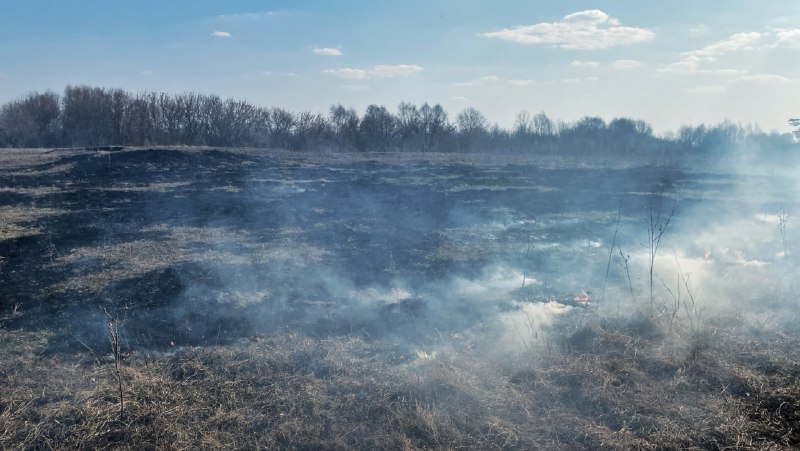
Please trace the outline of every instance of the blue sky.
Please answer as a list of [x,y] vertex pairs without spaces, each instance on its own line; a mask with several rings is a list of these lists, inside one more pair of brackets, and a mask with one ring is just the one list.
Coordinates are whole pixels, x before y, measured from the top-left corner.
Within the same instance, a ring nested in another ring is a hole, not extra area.
[[674,130],[681,124],[715,123],[728,119],[745,124],[756,123],[766,130],[787,131],[786,118],[800,116],[800,3],[794,0],[546,1],[411,0],[403,1],[219,1],[201,0],[121,1],[0,1],[0,101],[7,101],[31,91],[61,90],[67,83],[175,92],[194,91],[246,99],[259,105],[323,112],[334,102],[362,109],[372,102],[394,109],[400,101],[442,103],[453,115],[467,106],[475,107],[502,126],[511,126],[518,111],[542,112],[569,121],[585,115],[636,117],[650,121],[658,132]]

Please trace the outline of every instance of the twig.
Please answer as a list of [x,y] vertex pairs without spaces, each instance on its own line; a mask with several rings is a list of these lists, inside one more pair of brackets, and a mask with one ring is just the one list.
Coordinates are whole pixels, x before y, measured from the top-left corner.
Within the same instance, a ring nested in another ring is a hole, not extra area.
[[[632,285],[632,282],[630,274],[628,262],[630,258],[629,254],[627,255],[623,253],[622,249],[618,247],[619,254],[622,260],[622,265],[625,270],[627,278],[629,285],[629,289],[632,303],[635,301]],[[619,316],[619,299],[617,305],[617,316]]]
[[124,397],[121,370],[121,362],[120,343],[118,322],[117,319],[110,314],[104,309],[104,310],[110,321],[108,327],[112,349],[114,355],[116,375],[118,383],[120,406],[120,421],[124,421]]
[[600,303],[604,303],[611,262],[613,255],[613,251],[616,245],[616,241],[621,225],[620,223],[622,202],[620,200],[617,214],[614,234],[611,246],[609,250],[609,254],[605,276],[604,281],[602,293],[600,302],[598,304],[598,308]]
[[666,219],[663,219],[663,193],[658,195],[658,208],[655,207],[655,200],[656,196],[651,197],[649,205],[649,220],[647,224],[648,241],[649,275],[650,306],[652,314],[654,304],[653,277],[655,259],[658,251],[661,239],[673,217],[676,208],[677,200],[674,200],[672,208]]
[[784,208],[780,207],[778,214],[779,223],[778,225],[781,235],[782,242],[784,254],[784,258],[788,257],[788,250],[786,234],[786,227],[788,220],[788,216]]

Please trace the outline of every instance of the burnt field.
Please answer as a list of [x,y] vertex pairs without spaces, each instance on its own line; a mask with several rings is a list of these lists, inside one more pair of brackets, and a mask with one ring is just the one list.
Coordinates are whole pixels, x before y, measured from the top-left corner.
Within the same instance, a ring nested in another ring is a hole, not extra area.
[[433,154],[322,154],[192,149],[7,150],[0,162],[0,449],[96,448],[485,449],[793,449],[800,445],[800,363],[794,218],[798,191],[795,178],[776,171],[700,171],[658,166],[609,167],[506,156]]

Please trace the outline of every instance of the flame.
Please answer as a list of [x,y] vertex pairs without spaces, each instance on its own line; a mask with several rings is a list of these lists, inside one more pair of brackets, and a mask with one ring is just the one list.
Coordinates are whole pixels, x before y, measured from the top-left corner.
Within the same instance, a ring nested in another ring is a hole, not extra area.
[[583,306],[587,306],[590,302],[591,298],[591,291],[585,290],[584,292],[577,295],[573,297],[573,301]]

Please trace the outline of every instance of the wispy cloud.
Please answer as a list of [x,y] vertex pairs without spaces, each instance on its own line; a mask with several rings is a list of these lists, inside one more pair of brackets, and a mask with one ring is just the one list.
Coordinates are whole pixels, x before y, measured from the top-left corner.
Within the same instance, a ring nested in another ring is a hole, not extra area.
[[520,26],[485,33],[481,36],[530,45],[539,44],[568,49],[589,50],[602,49],[648,41],[654,39],[655,33],[649,29],[636,27],[622,26],[618,20],[599,10],[588,10],[567,15],[560,22],[545,22],[532,25]]
[[424,70],[423,68],[417,65],[378,65],[368,69],[358,68],[344,68],[323,70],[324,73],[340,77],[341,78],[355,80],[365,80],[373,78],[391,78],[412,76]]
[[231,33],[223,31],[215,31],[211,33],[210,32],[210,36],[217,38],[227,38],[231,37]]
[[344,88],[350,91],[357,92],[369,91],[371,89],[370,86],[361,84],[350,84],[348,85],[344,85]]
[[718,41],[699,49],[682,53],[683,58],[661,69],[660,72],[667,73],[690,74],[723,75],[737,75],[743,72],[735,69],[727,69],[709,68],[708,65],[718,62],[721,57],[733,53],[755,49],[765,36],[758,32],[735,33],[726,39]]
[[767,82],[771,83],[778,82],[788,82],[793,80],[786,77],[776,74],[760,73],[762,74],[748,74],[742,75],[732,80],[732,82]]
[[702,85],[688,88],[684,90],[686,92],[700,94],[721,94],[729,91],[729,85],[744,83],[764,83],[771,84],[796,82],[797,80],[776,74],[763,73],[757,74],[746,74],[740,75],[722,84],[706,85]]
[[700,49],[684,53],[688,57],[694,57],[713,60],[721,56],[734,52],[754,49],[757,43],[761,40],[763,35],[758,32],[745,32],[741,33],[735,33],[726,39],[715,42]]
[[452,86],[457,87],[493,86],[504,86],[525,87],[533,85],[549,84],[554,83],[573,83],[589,81],[597,81],[598,77],[568,78],[555,81],[547,81],[532,79],[504,78],[496,75],[490,75],[467,81],[454,83]]
[[800,48],[800,29],[776,29],[774,32],[776,39],[775,43],[773,45],[774,47],[791,48]]
[[601,63],[596,61],[585,61],[575,60],[570,63],[570,65],[574,67],[585,68],[597,68],[601,67]]
[[[732,34],[728,38],[720,40],[699,49],[685,52],[681,54],[681,59],[659,69],[662,73],[685,74],[718,75],[739,76],[738,81],[754,81],[759,77],[763,78],[763,74],[748,74],[746,70],[713,67],[725,56],[747,51],[768,51],[780,48],[800,48],[800,29],[775,28],[759,32],[744,32]],[[781,81],[780,79],[772,77],[770,81]]]
[[262,70],[255,73],[257,75],[267,77],[287,77],[294,78],[299,77],[299,74],[294,72],[276,72],[268,70]]
[[155,73],[153,71],[149,70],[143,70],[139,73],[144,76],[151,76]]
[[508,80],[495,75],[490,75],[475,79],[461,82],[457,82],[452,85],[455,87],[465,87],[485,85],[489,84],[498,83],[504,83]]
[[562,83],[566,83],[571,84],[585,82],[590,82],[599,81],[598,77],[597,77],[591,76],[593,77],[577,78],[566,78],[559,81]]
[[723,93],[727,91],[726,87],[722,85],[706,85],[702,86],[698,86],[685,89],[685,92],[697,94],[716,94]]
[[538,80],[530,79],[509,79],[505,81],[513,86],[517,86],[522,87],[532,85],[540,82]]
[[312,50],[314,54],[322,56],[342,56],[342,51],[337,48],[321,48],[317,47]]
[[743,74],[746,71],[730,68],[701,68],[700,65],[703,62],[693,58],[682,60],[668,65],[659,69],[660,73],[669,74],[702,75],[734,76]]
[[219,15],[217,17],[222,20],[229,21],[254,20],[275,16],[281,13],[274,11],[264,11],[262,12],[249,12],[229,14]]
[[689,29],[689,33],[693,35],[698,36],[707,35],[711,33],[711,29],[708,25],[704,24],[699,24],[694,26],[693,26]]
[[626,70],[638,68],[642,66],[641,62],[634,60],[620,59],[622,60],[617,60],[613,62],[612,67],[619,70]]
[[453,96],[449,98],[451,101],[460,102],[467,102],[470,100],[466,97],[462,96]]

